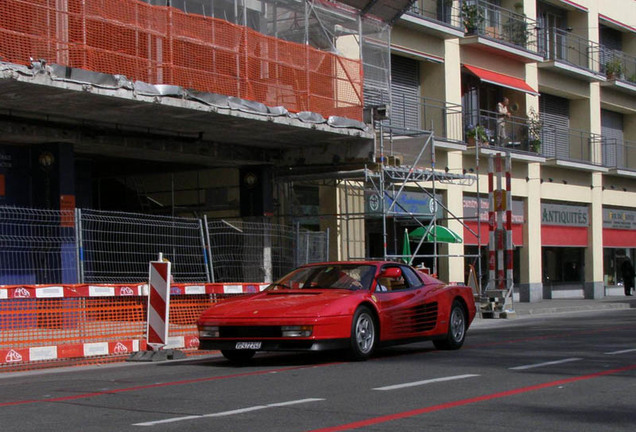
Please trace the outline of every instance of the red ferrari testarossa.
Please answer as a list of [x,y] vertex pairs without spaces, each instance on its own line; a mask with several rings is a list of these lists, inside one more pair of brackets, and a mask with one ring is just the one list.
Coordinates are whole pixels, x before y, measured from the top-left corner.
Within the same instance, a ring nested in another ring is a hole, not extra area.
[[260,293],[238,297],[215,304],[203,313],[197,323],[201,350],[220,350],[227,359],[234,361],[247,361],[258,351],[298,351],[347,350],[354,360],[367,360],[377,347],[431,340],[438,349],[459,349],[464,343],[466,332],[476,313],[472,288],[461,285],[450,285],[407,265],[394,262],[375,261],[318,263],[302,266],[270,285]]

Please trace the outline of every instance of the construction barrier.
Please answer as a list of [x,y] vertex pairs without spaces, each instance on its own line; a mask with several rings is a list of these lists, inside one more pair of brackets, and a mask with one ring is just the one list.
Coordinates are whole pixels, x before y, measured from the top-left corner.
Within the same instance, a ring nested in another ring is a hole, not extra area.
[[[134,352],[148,349],[146,341],[146,326],[149,284],[73,284],[69,285],[0,285],[0,371],[26,370],[58,363],[69,362],[98,363],[115,360],[122,360]],[[171,284],[170,292],[169,331],[166,348],[176,348],[195,351],[199,344],[196,326],[196,321],[202,312],[211,305],[227,298],[259,292],[268,284],[252,283],[214,284],[179,284]]]
[[147,344],[151,346],[153,351],[158,351],[167,344],[170,295],[169,291],[170,287],[171,263],[167,261],[150,262],[149,279],[149,288],[147,318]]
[[269,106],[283,106],[291,112],[312,111],[327,117],[334,115],[362,121],[362,62],[317,49],[305,44],[285,41],[221,19],[186,13],[173,7],[154,6],[138,0],[69,0],[57,2],[45,0],[0,0],[0,60],[29,66],[32,59],[98,72],[123,75],[131,80],[157,84],[168,84],[260,102]]

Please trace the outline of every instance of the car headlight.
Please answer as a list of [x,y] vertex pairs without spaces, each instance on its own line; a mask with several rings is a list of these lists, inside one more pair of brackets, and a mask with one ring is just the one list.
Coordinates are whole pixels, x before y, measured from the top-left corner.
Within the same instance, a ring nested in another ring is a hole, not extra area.
[[282,326],[281,331],[282,329],[282,337],[310,337],[313,333],[313,326],[303,325],[305,326]]
[[199,338],[216,338],[220,337],[220,333],[219,328],[218,326],[201,326],[199,329]]

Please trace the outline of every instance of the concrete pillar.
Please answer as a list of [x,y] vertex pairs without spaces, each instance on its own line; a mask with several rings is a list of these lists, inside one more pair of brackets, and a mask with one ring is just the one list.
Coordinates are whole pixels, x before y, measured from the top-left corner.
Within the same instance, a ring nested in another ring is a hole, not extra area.
[[[451,216],[459,217],[463,216],[463,187],[449,183],[447,190],[446,206],[449,212],[448,228],[463,237],[463,226],[459,220]],[[464,252],[464,245],[463,244],[449,244],[447,248],[448,250],[448,255],[457,255],[448,258],[448,275],[444,275],[444,280],[451,282],[464,282],[464,275],[465,265],[463,256]],[[448,153],[448,166],[453,167],[462,167],[463,155],[461,151],[453,151]]]
[[337,221],[337,228],[339,233],[338,260],[346,260],[366,257],[365,246],[365,220],[359,216],[364,213],[365,209],[364,204],[364,183],[354,182],[342,182],[337,189],[338,197],[338,211],[341,216]]
[[540,163],[529,163],[527,170],[527,197],[525,203],[525,212],[524,216],[525,222],[523,229],[523,245],[520,256],[520,271],[519,300],[522,302],[537,302],[543,300],[542,271],[541,215],[541,167]]
[[585,275],[584,294],[586,299],[596,299],[604,297],[603,268],[603,225],[602,202],[602,173],[592,173],[591,201],[589,211],[588,243],[585,254]]

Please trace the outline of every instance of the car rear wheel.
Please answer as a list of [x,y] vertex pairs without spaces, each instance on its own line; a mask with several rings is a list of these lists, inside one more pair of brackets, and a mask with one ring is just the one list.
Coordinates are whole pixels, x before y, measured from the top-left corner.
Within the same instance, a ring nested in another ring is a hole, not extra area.
[[244,363],[250,360],[254,356],[256,351],[252,350],[221,350],[222,355],[231,362],[236,363]]
[[433,341],[435,347],[439,349],[448,350],[455,350],[461,348],[465,340],[467,323],[465,310],[461,303],[457,300],[452,303],[449,319],[448,332],[444,338]]
[[363,306],[357,309],[353,317],[351,333],[351,356],[354,360],[359,361],[368,359],[375,349],[377,336],[376,333],[376,324],[372,313],[367,307]]

